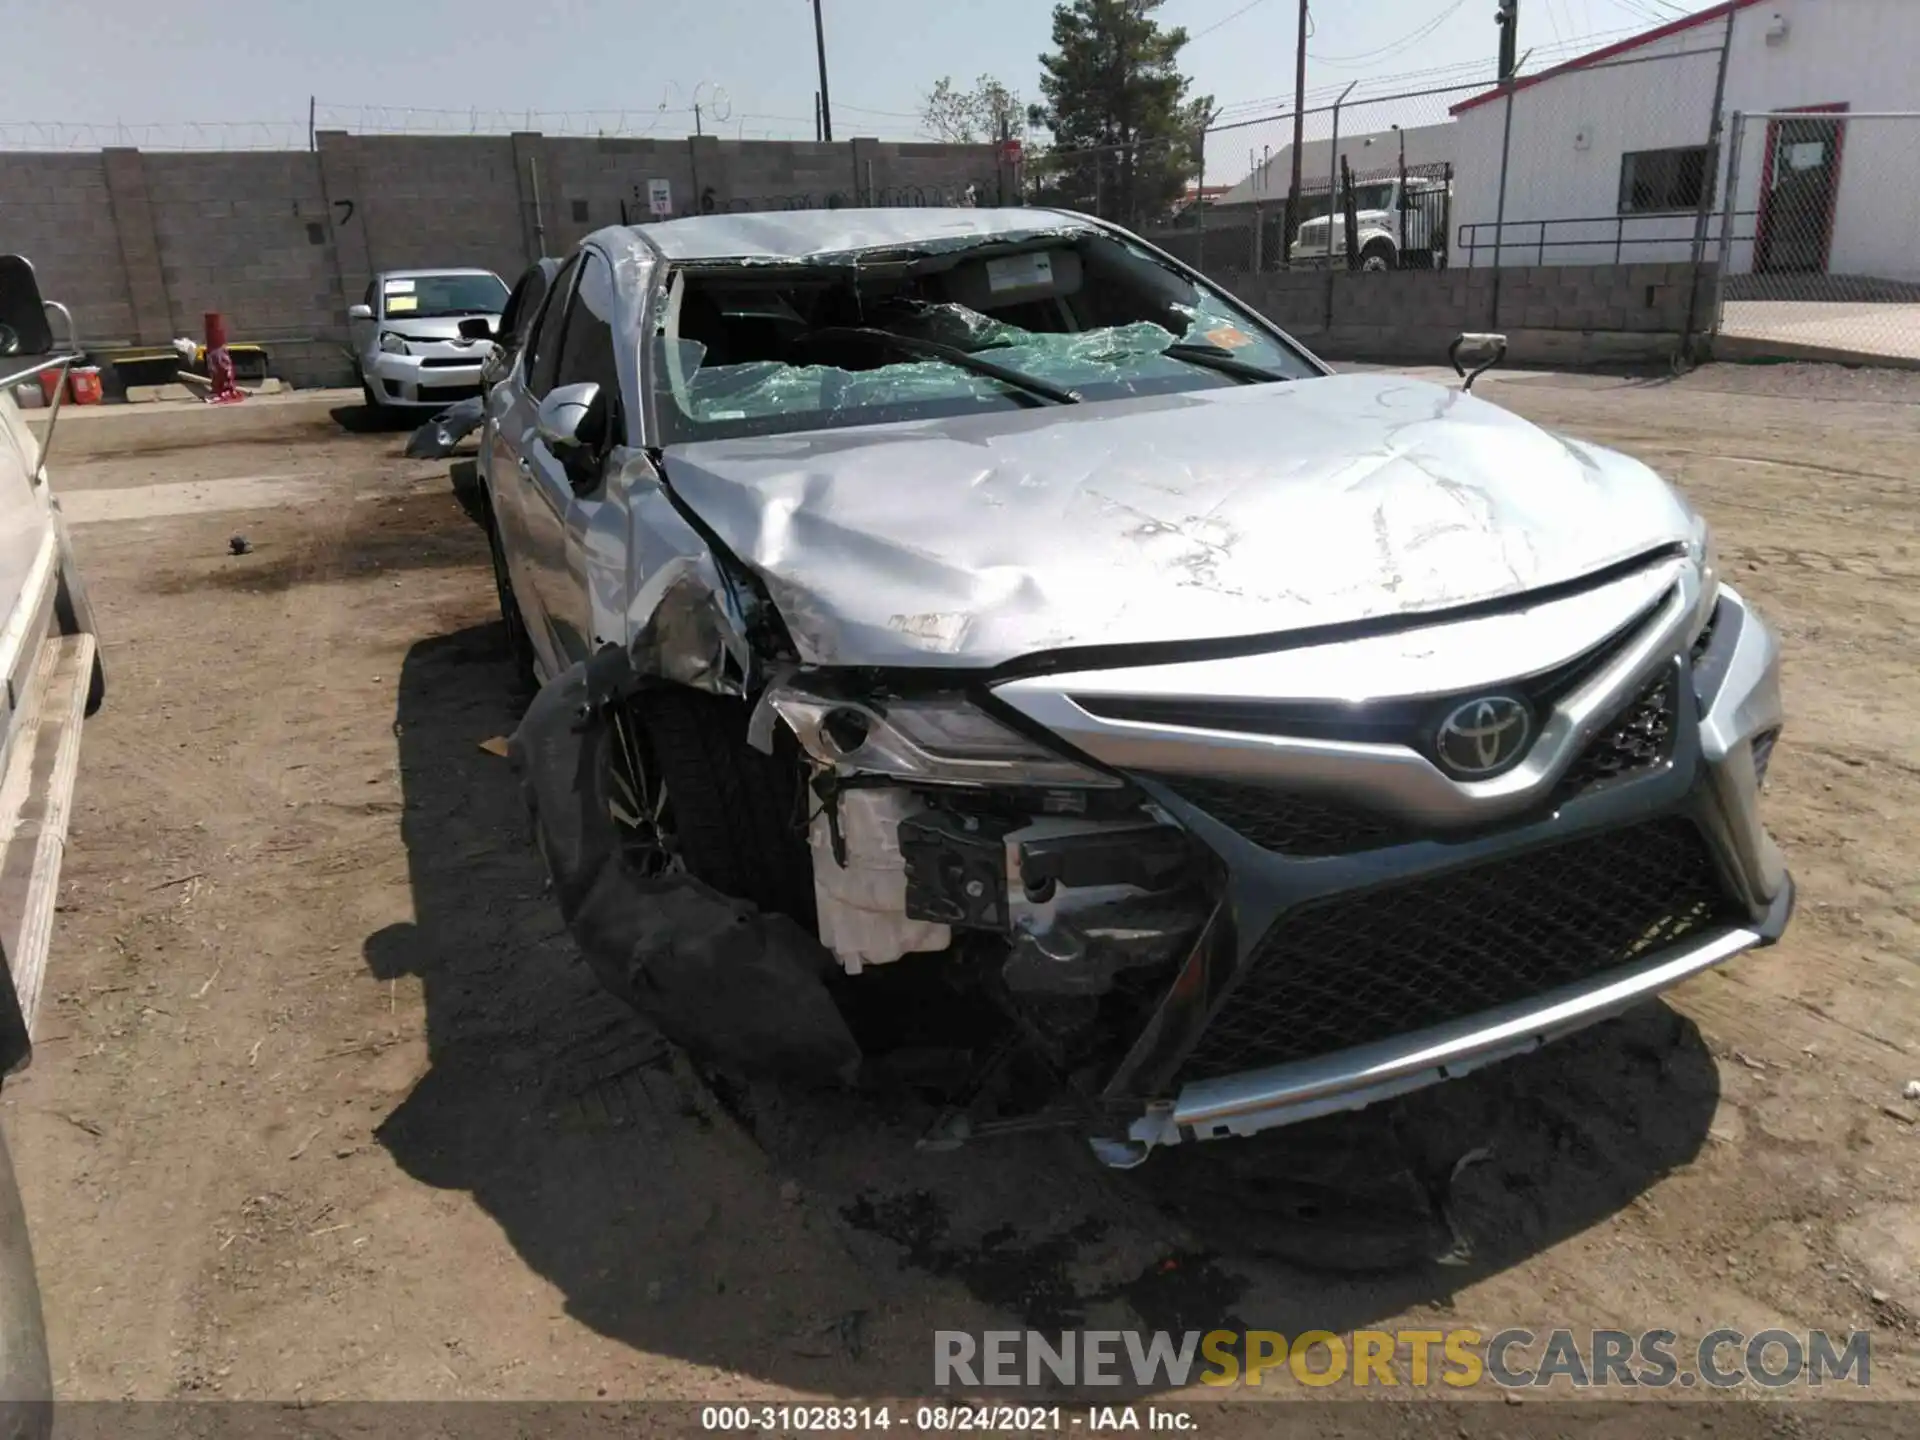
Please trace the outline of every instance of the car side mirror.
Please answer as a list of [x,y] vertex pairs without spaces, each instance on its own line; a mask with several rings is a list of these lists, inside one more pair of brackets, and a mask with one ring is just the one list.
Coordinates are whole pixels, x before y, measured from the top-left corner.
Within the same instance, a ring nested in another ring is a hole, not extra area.
[[350,306],[347,313],[350,321],[359,320],[373,320],[373,312],[371,307],[365,304],[355,304]]
[[457,332],[462,339],[474,341],[496,339],[496,333],[490,321],[485,317],[467,317],[458,321]]
[[[1448,351],[1449,360],[1463,380],[1462,391],[1470,391],[1475,380],[1505,358],[1508,347],[1507,335],[1494,332],[1463,332],[1451,344]],[[1462,353],[1477,357],[1478,363],[1462,363]]]
[[535,432],[562,461],[577,486],[589,481],[593,462],[603,448],[607,426],[607,406],[600,386],[590,381],[556,387],[538,405],[535,420]]
[[0,357],[21,355],[34,356],[50,353],[54,348],[52,332],[31,263],[23,255],[0,255]]

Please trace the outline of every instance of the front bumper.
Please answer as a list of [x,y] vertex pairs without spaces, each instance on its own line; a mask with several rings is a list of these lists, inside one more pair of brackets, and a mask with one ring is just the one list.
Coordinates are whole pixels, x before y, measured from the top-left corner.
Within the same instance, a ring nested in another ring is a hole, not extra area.
[[1352,1110],[1467,1074],[1615,1016],[1747,950],[1771,943],[1784,931],[1793,909],[1794,891],[1790,878],[1758,924],[1722,928],[1584,984],[1568,986],[1448,1024],[1314,1059],[1184,1085],[1172,1102],[1153,1105],[1127,1129],[1127,1143],[1142,1158],[1152,1148],[1191,1139],[1242,1137],[1338,1111]]
[[[1758,816],[1761,759],[1781,725],[1778,643],[1738,593],[1722,587],[1707,632],[1695,638],[1704,604],[1699,576],[1677,560],[1527,612],[1274,655],[1012,682],[998,696],[1093,757],[1130,772],[1164,809],[1219,858],[1224,877],[1215,915],[1103,1093],[1108,1124],[1097,1146],[1111,1164],[1137,1163],[1155,1146],[1257,1132],[1373,1102],[1463,1074],[1614,1015],[1783,932],[1793,907],[1791,878]],[[1493,688],[1552,653],[1600,656],[1552,706],[1525,762],[1491,781],[1454,782],[1422,755],[1401,746],[1287,732],[1287,724],[1209,728],[1178,708],[1246,717],[1250,695],[1340,694],[1365,675],[1375,695],[1442,694]],[[1225,803],[1252,793],[1272,804],[1313,797],[1327,814],[1359,800],[1388,827],[1371,835],[1299,830],[1281,840],[1254,809]],[[1658,758],[1594,774],[1593,760],[1657,693],[1672,697]],[[1634,859],[1643,837],[1694,865],[1693,881],[1663,887],[1664,859]]]
[[484,357],[449,346],[435,347],[435,353],[395,355],[381,350],[362,358],[361,369],[376,398],[388,406],[441,409],[481,395]]

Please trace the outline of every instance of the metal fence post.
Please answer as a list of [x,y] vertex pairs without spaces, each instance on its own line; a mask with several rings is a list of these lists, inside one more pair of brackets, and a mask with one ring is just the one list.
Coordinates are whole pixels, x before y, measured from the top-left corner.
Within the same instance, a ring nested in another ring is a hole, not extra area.
[[1325,293],[1325,327],[1331,333],[1334,321],[1334,306],[1333,223],[1338,195],[1340,114],[1342,105],[1357,82],[1350,82],[1333,104],[1328,193],[1328,214]]
[[1205,193],[1206,163],[1206,129],[1204,123],[1199,131],[1197,141],[1197,173],[1195,207],[1196,230],[1195,268],[1204,272],[1205,262],[1206,197]]
[[1489,328],[1497,330],[1499,326],[1500,273],[1514,97],[1515,89],[1512,76],[1508,75],[1503,82],[1506,93],[1506,103],[1496,210],[1495,237],[1491,299],[1492,312],[1489,317]]
[[1712,188],[1723,146],[1722,112],[1735,20],[1732,8],[1728,6],[1724,19],[1724,26],[1709,122],[1707,149],[1691,249],[1690,286],[1685,326],[1682,338],[1682,354],[1687,353],[1698,325],[1697,309],[1700,289],[1700,269],[1704,256],[1708,222],[1713,200]]
[[1737,109],[1730,116],[1726,146],[1727,166],[1720,232],[1719,259],[1716,269],[1712,310],[1708,328],[1709,337],[1717,338],[1721,332],[1727,274],[1732,264],[1737,193],[1739,186],[1739,170],[1744,130],[1744,117]]

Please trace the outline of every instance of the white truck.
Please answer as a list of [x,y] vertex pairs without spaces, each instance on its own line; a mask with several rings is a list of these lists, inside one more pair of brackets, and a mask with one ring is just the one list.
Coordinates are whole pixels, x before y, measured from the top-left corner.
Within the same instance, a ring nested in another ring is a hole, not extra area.
[[[1408,177],[1403,186],[1398,177],[1355,184],[1358,269],[1370,272],[1444,267],[1447,244],[1447,213],[1451,182],[1440,178]],[[1289,252],[1290,268],[1347,267],[1344,205],[1336,188],[1330,216],[1323,213],[1300,224]]]
[[[0,616],[0,672],[7,686],[0,722],[0,980],[0,1086],[28,1062],[44,979],[83,718],[99,707],[106,690],[91,610],[45,465],[60,402],[57,390],[41,437],[31,433],[14,398],[15,388],[51,370],[64,382],[74,356],[57,349],[44,305],[30,264],[20,256],[0,255]],[[10,1158],[0,1135],[0,1440],[43,1436],[51,1427],[50,1371],[31,1249]]]

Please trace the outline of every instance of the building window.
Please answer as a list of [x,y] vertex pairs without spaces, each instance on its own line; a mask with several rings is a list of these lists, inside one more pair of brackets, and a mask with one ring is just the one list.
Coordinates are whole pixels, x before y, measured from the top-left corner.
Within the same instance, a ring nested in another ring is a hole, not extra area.
[[1705,197],[1710,203],[1711,167],[1707,145],[1626,153],[1622,158],[1618,211],[1622,215],[1696,210]]

